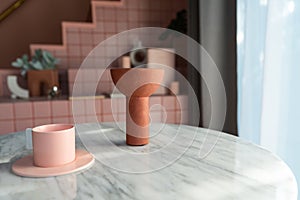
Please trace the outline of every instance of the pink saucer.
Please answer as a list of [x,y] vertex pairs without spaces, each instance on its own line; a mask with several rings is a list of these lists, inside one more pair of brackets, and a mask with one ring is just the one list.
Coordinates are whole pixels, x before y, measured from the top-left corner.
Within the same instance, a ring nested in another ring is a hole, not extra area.
[[94,162],[94,157],[88,152],[84,150],[76,150],[76,157],[74,161],[70,163],[61,166],[55,167],[43,168],[45,167],[38,167],[34,165],[33,164],[33,157],[32,155],[26,156],[16,161],[12,166],[12,170],[15,174],[26,177],[46,177],[63,175],[79,171],[87,168],[91,166]]

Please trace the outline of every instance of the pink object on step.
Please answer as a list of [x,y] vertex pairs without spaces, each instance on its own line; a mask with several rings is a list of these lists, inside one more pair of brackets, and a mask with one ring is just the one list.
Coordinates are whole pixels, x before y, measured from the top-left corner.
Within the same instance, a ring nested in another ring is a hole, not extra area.
[[75,129],[73,125],[63,124],[50,124],[48,125],[44,125],[36,127],[32,129],[33,151],[33,162],[35,166],[44,167],[54,167],[66,164],[74,161],[75,157]]

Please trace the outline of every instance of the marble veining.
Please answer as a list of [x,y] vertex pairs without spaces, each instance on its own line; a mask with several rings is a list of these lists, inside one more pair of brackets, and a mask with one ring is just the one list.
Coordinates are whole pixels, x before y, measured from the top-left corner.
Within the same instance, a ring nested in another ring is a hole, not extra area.
[[[0,136],[0,199],[140,199],[203,199],[207,200],[226,199],[251,200],[256,199],[269,200],[297,200],[297,184],[291,171],[283,161],[265,149],[233,136],[211,130],[207,136],[205,129],[186,126],[168,125],[162,126],[156,123],[151,127],[151,131],[162,129],[150,139],[150,144],[142,147],[132,147],[125,145],[124,133],[115,125],[111,123],[101,124],[81,124],[76,127],[80,133],[77,137],[77,148],[84,148],[83,144],[93,144],[89,148],[98,159],[92,167],[84,171],[68,175],[48,178],[25,178],[14,175],[10,170],[12,162],[21,157],[30,153],[25,147],[25,132],[21,132]],[[214,147],[204,158],[199,157],[199,148],[204,147]],[[154,170],[156,166],[164,165],[168,164],[167,166]],[[148,173],[142,173],[142,169],[149,169]],[[174,159],[176,161],[168,163]],[[102,131],[98,132],[100,127]],[[141,173],[132,173],[136,171]]]

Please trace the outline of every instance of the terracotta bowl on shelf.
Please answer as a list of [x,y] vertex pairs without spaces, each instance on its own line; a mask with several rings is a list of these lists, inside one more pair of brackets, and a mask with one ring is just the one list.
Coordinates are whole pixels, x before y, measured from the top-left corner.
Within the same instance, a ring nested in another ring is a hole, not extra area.
[[126,96],[128,97],[132,96],[141,97],[148,97],[154,93],[158,88],[163,79],[164,74],[164,70],[160,69],[140,68],[125,68],[127,69],[121,68],[123,69],[111,69],[111,73],[112,79],[117,88]]

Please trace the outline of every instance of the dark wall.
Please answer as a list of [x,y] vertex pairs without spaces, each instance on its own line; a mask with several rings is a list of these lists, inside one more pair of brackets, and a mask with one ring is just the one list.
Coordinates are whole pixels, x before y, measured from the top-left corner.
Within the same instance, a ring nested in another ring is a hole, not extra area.
[[[189,34],[201,44],[215,63],[222,77],[226,91],[227,101],[226,107],[227,111],[223,131],[236,135],[237,135],[237,97],[236,56],[236,0],[190,0],[189,3],[190,12],[189,17],[190,20],[189,25]],[[200,126],[204,127],[208,127],[211,120],[211,97],[206,84],[199,76],[194,75],[192,76],[197,81],[193,81],[194,87],[198,92],[198,96],[201,106],[201,117]],[[215,92],[221,88],[215,85]],[[199,66],[203,68],[208,66]],[[190,71],[191,74],[196,72]]]
[[[9,68],[11,62],[17,57],[25,53],[29,53],[29,45],[33,43],[40,43],[59,44],[62,42],[61,27],[61,21],[87,21],[90,17],[90,0],[26,0],[21,7],[20,7],[0,23],[0,68]],[[3,10],[15,0],[1,0],[0,11]]]
[[[201,37],[201,43],[215,62],[221,74],[225,87],[227,98],[227,112],[223,131],[235,134],[237,134],[237,91],[236,68],[236,0],[212,0],[208,1],[202,0],[200,5],[201,9],[201,15],[200,19],[201,29],[200,33]],[[209,116],[210,110],[209,95],[204,84],[202,84],[203,105],[202,109],[204,116]],[[210,117],[205,117],[203,120],[204,126],[208,126]]]

